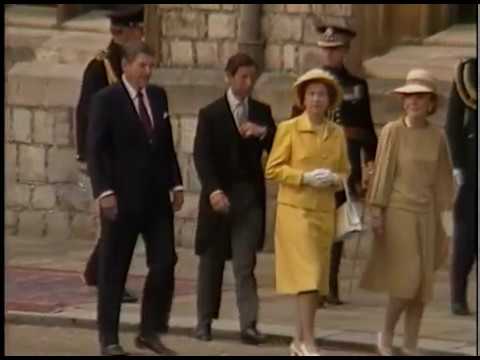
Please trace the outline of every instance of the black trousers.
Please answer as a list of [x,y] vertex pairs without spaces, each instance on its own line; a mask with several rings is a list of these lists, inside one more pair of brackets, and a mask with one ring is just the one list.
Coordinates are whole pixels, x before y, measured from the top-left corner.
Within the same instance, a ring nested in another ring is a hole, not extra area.
[[102,228],[99,249],[97,318],[100,343],[105,346],[118,343],[118,331],[122,297],[128,272],[138,235],[142,234],[145,242],[148,271],[143,292],[141,312],[140,334],[147,337],[157,334],[168,319],[174,291],[174,269],[177,259],[174,242],[174,236],[173,213],[167,192],[165,199],[160,205],[150,206],[144,214],[130,215],[120,213],[117,219],[112,222],[101,216]]
[[476,184],[466,183],[459,188],[454,210],[454,230],[453,249],[451,273],[451,303],[467,304],[467,299],[468,277],[477,258],[477,254],[478,248],[475,222],[476,210]]
[[86,266],[84,271],[84,275],[87,285],[92,286],[97,286],[98,284],[97,278],[98,274],[98,266],[99,250],[101,238],[99,237],[97,240],[95,245],[87,261]]
[[231,250],[237,302],[240,318],[240,325],[241,331],[256,325],[258,315],[258,302],[257,285],[254,273],[256,258],[257,243],[262,226],[263,218],[263,209],[255,200],[254,190],[248,183],[235,186],[230,198],[231,208],[228,216],[231,223],[231,236],[230,243],[220,244],[216,246],[211,246],[200,258],[198,271],[197,294],[197,317],[199,327],[211,324],[212,320],[218,318],[220,309],[221,301],[224,267],[227,256]]

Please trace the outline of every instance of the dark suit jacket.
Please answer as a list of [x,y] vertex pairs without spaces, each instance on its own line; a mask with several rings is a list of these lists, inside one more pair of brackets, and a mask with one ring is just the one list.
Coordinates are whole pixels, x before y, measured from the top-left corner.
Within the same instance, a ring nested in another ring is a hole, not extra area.
[[110,189],[114,191],[117,197],[119,213],[138,214],[148,211],[148,206],[157,200],[165,200],[169,190],[178,185],[182,184],[181,176],[173,143],[166,93],[161,87],[150,85],[146,89],[153,115],[154,127],[153,141],[149,141],[133,102],[122,82],[101,90],[95,95],[92,101],[90,121],[88,131],[88,167],[95,199],[103,192]]
[[[263,126],[267,126],[268,131],[266,136],[262,139],[242,139],[239,133],[232,113],[226,95],[200,110],[194,146],[194,160],[202,187],[200,198],[198,222],[195,245],[196,254],[201,254],[210,247],[218,243],[225,243],[230,241],[230,227],[225,215],[214,212],[210,204],[209,197],[212,192],[218,189],[222,190],[228,195],[235,180],[233,176],[238,170],[238,159],[239,143],[242,147],[243,156],[248,157],[248,173],[258,192],[257,197],[265,209],[265,188],[264,173],[261,162],[262,153],[271,149],[276,128],[269,106],[250,98],[249,103],[249,120]],[[264,238],[265,220],[264,218],[262,234],[258,240],[258,249],[263,248]]]

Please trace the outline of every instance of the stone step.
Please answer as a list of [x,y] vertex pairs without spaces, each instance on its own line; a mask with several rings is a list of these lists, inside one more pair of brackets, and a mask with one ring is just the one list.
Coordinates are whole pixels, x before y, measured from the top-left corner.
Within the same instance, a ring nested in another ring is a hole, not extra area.
[[46,41],[35,51],[36,59],[38,61],[63,64],[85,64],[89,61],[102,49],[106,48],[111,38],[108,33],[100,33],[73,31],[63,31],[56,34]]
[[40,61],[52,63],[67,64],[72,64],[76,63],[84,65],[97,54],[99,50],[106,48],[111,38],[109,33],[99,32],[73,31],[68,31],[45,29],[37,29],[18,27],[7,27],[5,34],[7,58],[13,62],[28,61]]
[[61,64],[46,62],[19,62],[14,65],[8,74],[6,101],[9,106],[38,107],[71,107],[75,106],[78,99],[84,66],[81,64]]
[[15,4],[5,8],[5,18],[6,26],[18,26],[34,28],[52,28],[56,27],[57,23],[56,9],[55,7],[20,5]]
[[110,34],[110,21],[106,16],[109,11],[103,10],[95,10],[76,17],[63,23],[61,27],[62,29],[72,31],[76,31],[93,32],[105,34]]
[[433,46],[465,47],[471,47],[475,48],[477,43],[476,39],[477,35],[477,30],[475,24],[457,24],[445,30],[427,38],[423,42],[424,45]]
[[443,81],[450,81],[456,64],[461,59],[468,56],[475,56],[477,50],[473,47],[460,47],[432,46],[399,46],[394,48],[385,55],[369,59],[364,62],[364,67],[368,77],[383,79],[404,79],[409,70],[420,67],[430,70],[437,79]]

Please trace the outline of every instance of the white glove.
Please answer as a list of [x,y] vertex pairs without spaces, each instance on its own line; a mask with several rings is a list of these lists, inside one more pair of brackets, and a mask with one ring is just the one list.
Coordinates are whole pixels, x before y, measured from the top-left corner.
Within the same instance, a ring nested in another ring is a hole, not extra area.
[[458,187],[464,184],[464,175],[462,170],[458,168],[454,168],[456,169],[453,169],[453,176]]
[[316,169],[312,171],[304,173],[303,178],[303,183],[316,188],[326,187],[330,186],[337,181],[338,177],[335,173],[332,172],[328,169],[324,169]]

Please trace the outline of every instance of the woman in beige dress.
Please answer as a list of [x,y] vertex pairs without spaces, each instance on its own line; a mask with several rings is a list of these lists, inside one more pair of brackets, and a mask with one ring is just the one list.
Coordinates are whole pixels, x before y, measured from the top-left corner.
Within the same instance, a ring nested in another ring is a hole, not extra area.
[[446,258],[448,251],[447,238],[441,223],[442,212],[451,210],[453,203],[453,187],[451,166],[445,137],[441,129],[430,124],[426,118],[436,111],[438,97],[434,79],[428,71],[416,68],[408,73],[405,85],[392,91],[401,96],[405,113],[397,120],[389,123],[382,129],[375,164],[375,172],[367,199],[371,207],[372,222],[375,238],[372,245],[372,251],[360,284],[363,289],[388,293],[389,297],[383,331],[378,334],[377,348],[382,355],[392,355],[394,331],[401,314],[405,312],[405,321],[404,342],[402,350],[405,355],[413,355],[417,353],[418,334],[425,305],[432,299],[433,293],[434,273]]
[[327,119],[327,111],[335,108],[342,99],[342,91],[337,82],[328,72],[318,69],[313,69],[301,76],[294,85],[297,95],[298,104],[304,109],[302,114],[279,125],[266,167],[266,178],[280,183],[277,204],[275,241],[276,288],[278,292],[295,296],[295,305],[297,309],[297,330],[295,338],[290,347],[292,355],[319,355],[314,342],[314,322],[319,296],[328,294],[328,286],[330,259],[330,251],[335,228],[335,192],[342,189],[342,180],[349,175],[349,165],[345,139],[342,128]]

